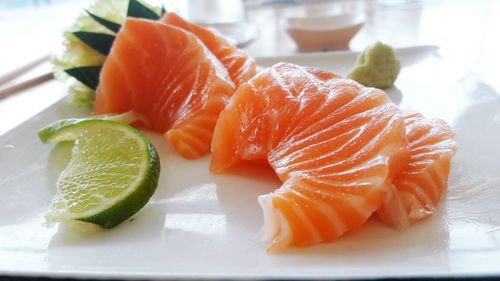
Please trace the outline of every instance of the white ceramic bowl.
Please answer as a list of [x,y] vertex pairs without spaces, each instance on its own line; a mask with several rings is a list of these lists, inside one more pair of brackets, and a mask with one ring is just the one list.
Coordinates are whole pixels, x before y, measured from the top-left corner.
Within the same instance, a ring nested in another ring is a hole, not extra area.
[[239,48],[243,48],[247,46],[259,37],[260,33],[258,27],[250,23],[242,22],[237,22],[235,23],[214,23],[206,25],[205,26],[215,29],[219,32],[228,40],[233,44]]
[[299,51],[305,52],[348,49],[350,40],[354,37],[364,24],[364,20],[361,16],[350,14],[344,14],[340,15],[319,17],[291,17],[286,19],[285,27],[290,36],[297,44]]

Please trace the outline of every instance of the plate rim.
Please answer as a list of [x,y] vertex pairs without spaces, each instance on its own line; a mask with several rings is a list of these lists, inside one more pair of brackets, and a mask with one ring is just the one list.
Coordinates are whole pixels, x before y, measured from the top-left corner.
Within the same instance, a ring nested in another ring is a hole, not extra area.
[[[405,278],[455,278],[500,277],[500,267],[498,272],[473,272],[466,274],[455,274],[451,272],[442,272],[430,274],[423,272],[420,274],[411,273],[399,275],[381,275],[373,277],[367,272],[348,275],[317,275],[313,274],[293,275],[281,275],[277,273],[257,273],[253,274],[223,273],[207,273],[203,274],[175,273],[159,273],[145,274],[145,269],[141,269],[138,273],[124,272],[126,273],[115,272],[111,273],[107,272],[76,270],[55,269],[47,267],[47,269],[24,270],[12,269],[14,270],[2,269],[0,266],[0,276],[4,275],[16,277],[35,277],[58,278],[84,278],[107,279],[119,279],[128,280],[141,278],[150,280],[173,279],[218,279],[227,280],[232,279],[251,280],[270,279],[274,280],[307,279],[321,280],[326,279],[343,279],[350,280],[363,278],[364,279]],[[63,97],[16,126],[10,129],[0,136],[0,145],[4,145],[5,141],[15,136],[18,131],[48,114],[55,108],[66,102],[64,95]],[[360,52],[348,51],[330,52],[300,54],[288,56],[276,56],[256,57],[257,62],[264,60],[286,60],[292,58],[310,58],[317,57],[321,58],[335,56],[357,55]],[[409,52],[417,50],[426,50],[434,52],[438,51],[439,47],[432,45],[423,45],[401,48],[396,48],[397,52]]]

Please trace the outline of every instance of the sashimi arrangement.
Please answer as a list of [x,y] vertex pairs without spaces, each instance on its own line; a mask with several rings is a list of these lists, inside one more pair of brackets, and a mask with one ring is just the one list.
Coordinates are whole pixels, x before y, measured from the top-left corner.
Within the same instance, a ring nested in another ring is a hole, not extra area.
[[[156,18],[127,17],[119,24],[103,63],[99,68],[92,114],[118,114],[131,111],[142,116],[143,120],[133,124],[160,133],[177,153],[188,159],[195,159],[211,152],[211,172],[220,173],[241,162],[254,161],[270,165],[283,184],[272,193],[257,198],[263,210],[264,225],[263,232],[270,252],[331,242],[345,233],[357,230],[372,216],[378,216],[383,223],[396,228],[405,228],[417,221],[431,216],[445,193],[451,160],[457,148],[452,130],[444,121],[427,118],[416,112],[404,112],[391,102],[382,90],[363,86],[354,80],[317,68],[281,63],[257,72],[256,61],[245,52],[232,45],[216,32],[189,22],[172,12],[163,12]],[[104,25],[110,25],[110,21],[92,14],[93,19]],[[391,84],[399,70],[399,60],[396,66],[391,68]]]
[[131,18],[126,20],[103,67],[94,105],[94,114],[119,113],[131,110],[143,114],[147,119],[146,127],[163,134],[175,149],[185,157],[193,159],[208,153],[213,130],[219,114],[234,91],[235,87],[226,69],[218,60],[200,41],[196,36],[174,26],[152,21]]
[[266,160],[284,184],[272,193],[258,198],[264,213],[265,225],[264,229],[269,251],[278,251],[291,246],[306,246],[333,241],[345,232],[356,230],[371,216],[376,212],[386,224],[396,227],[402,227],[432,214],[446,187],[450,161],[456,149],[452,131],[443,121],[428,119],[417,113],[405,115],[391,102],[382,90],[364,87],[352,80],[319,69],[281,63],[262,71],[238,89],[218,120],[213,137],[211,171],[220,172],[241,161]]

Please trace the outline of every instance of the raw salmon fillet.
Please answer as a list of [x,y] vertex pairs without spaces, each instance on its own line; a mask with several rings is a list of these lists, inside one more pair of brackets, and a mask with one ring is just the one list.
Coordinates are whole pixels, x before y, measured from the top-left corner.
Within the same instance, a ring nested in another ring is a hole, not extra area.
[[218,116],[236,89],[224,67],[196,36],[179,28],[161,23],[140,19],[128,18],[123,25],[102,68],[94,106],[94,114],[119,113],[131,110],[144,115],[147,120],[146,128],[162,133],[175,150],[186,158],[192,159],[197,158],[209,152],[212,135]]
[[406,228],[412,223],[432,215],[444,192],[446,191],[451,160],[457,149],[457,143],[453,140],[454,134],[450,127],[443,121],[438,119],[427,119],[421,113],[404,113],[404,119],[407,137],[409,141],[410,156],[408,165],[393,180],[387,200],[377,212],[380,219],[385,223],[396,228]]
[[392,179],[407,162],[408,143],[406,138],[403,119],[399,109],[391,102],[383,91],[372,88],[366,88],[353,81],[319,69],[281,63],[261,72],[238,88],[228,105],[221,114],[214,131],[211,168],[212,172],[221,172],[235,164],[244,161],[268,161],[283,183],[281,187],[272,193],[258,197],[263,210],[265,239],[269,242],[268,251],[279,251],[291,246],[306,246],[333,241],[347,231],[356,230],[382,205]]
[[161,20],[162,22],[179,27],[196,35],[205,45],[222,63],[227,69],[233,81],[237,87],[248,80],[256,74],[256,65],[255,60],[244,51],[236,47],[229,42],[221,35],[214,31],[189,22],[180,17],[176,14],[172,12],[167,12]]

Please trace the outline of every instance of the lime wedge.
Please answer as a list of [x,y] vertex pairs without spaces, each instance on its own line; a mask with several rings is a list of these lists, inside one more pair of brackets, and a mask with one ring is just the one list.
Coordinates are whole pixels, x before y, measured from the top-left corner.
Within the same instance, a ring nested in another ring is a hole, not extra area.
[[49,225],[59,222],[81,221],[96,224],[104,228],[111,228],[128,219],[146,204],[156,189],[158,183],[160,168],[158,155],[151,143],[138,131],[128,125],[108,119],[86,118],[82,119],[69,119],[61,120],[40,130],[39,137],[43,143],[56,143],[64,141],[74,141],[70,160],[67,166],[61,173],[57,181],[57,191],[46,215],[46,220]]

